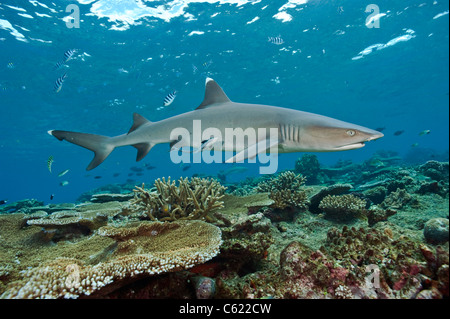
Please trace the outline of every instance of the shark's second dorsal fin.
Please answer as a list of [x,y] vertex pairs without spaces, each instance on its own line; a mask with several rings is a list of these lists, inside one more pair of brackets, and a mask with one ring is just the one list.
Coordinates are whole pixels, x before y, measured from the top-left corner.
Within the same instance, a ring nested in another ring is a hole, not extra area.
[[207,108],[216,104],[221,103],[231,102],[230,100],[219,85],[212,79],[207,77],[206,81],[205,96],[203,101],[197,109],[202,109]]
[[134,131],[141,126],[147,123],[149,123],[151,122],[139,114],[137,113],[133,113],[133,124],[128,133],[126,134],[129,134]]

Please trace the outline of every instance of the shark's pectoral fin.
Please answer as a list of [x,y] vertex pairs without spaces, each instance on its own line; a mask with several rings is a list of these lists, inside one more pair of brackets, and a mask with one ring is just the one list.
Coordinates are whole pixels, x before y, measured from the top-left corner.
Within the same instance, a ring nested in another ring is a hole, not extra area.
[[148,153],[154,145],[155,144],[147,143],[140,143],[132,145],[134,147],[138,150],[136,161],[139,161],[143,159]]
[[129,134],[137,129],[141,126],[147,123],[151,123],[151,122],[139,114],[137,113],[133,113],[133,124],[127,134]]
[[257,155],[265,152],[273,147],[278,145],[279,143],[278,139],[267,139],[259,142],[250,146],[246,149],[240,152],[233,157],[225,161],[225,163],[232,163],[241,162],[248,158],[251,159],[255,158]]
[[206,81],[205,96],[203,101],[197,109],[197,110],[207,108],[212,106],[216,104],[226,103],[227,102],[231,102],[230,100],[219,85],[212,79],[207,77]]

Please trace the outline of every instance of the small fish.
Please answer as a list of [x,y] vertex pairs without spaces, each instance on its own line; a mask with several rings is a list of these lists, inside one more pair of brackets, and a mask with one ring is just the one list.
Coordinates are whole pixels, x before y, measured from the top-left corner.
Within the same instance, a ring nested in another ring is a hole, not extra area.
[[177,91],[173,91],[173,92],[167,95],[164,99],[164,106],[166,107],[172,104],[175,99],[177,95]]
[[3,205],[7,203],[7,200],[0,200],[0,205]]
[[60,186],[64,186],[63,187],[68,185],[70,183],[67,181],[61,181],[60,184]]
[[385,127],[379,127],[374,130],[381,132],[385,130],[387,128]]
[[395,136],[399,136],[404,133],[404,130],[398,130],[400,131],[396,131],[394,134]]
[[208,69],[211,64],[213,63],[211,59],[210,61],[205,62],[201,65],[206,69]]
[[191,167],[191,165],[187,165],[182,167],[182,171],[184,172],[190,169]]
[[101,176],[95,176],[94,179],[101,179],[103,177]]
[[192,65],[193,72],[194,76],[198,71],[198,69],[193,63]]
[[47,161],[47,166],[50,173],[52,173],[52,165],[54,161],[52,154],[51,157],[50,155]]
[[50,200],[54,200],[53,199],[55,195],[53,194],[50,195]]
[[145,169],[142,168],[133,166],[133,167],[130,168],[131,171],[136,172],[141,172]]
[[57,79],[54,86],[54,90],[56,93],[60,92],[61,89],[64,81],[67,76],[66,72],[65,74]]
[[369,164],[369,166],[378,168],[379,167],[383,167],[386,165],[379,159],[371,159],[368,164]]
[[147,170],[151,170],[156,168],[156,167],[149,165],[146,164],[144,165]]
[[413,148],[414,148],[418,146],[420,144],[417,143],[415,143],[410,146]]
[[60,61],[56,63],[54,67],[54,70],[58,70],[62,68],[65,64],[65,61]]
[[58,174],[58,177],[61,177],[65,175],[69,172],[69,169],[67,169],[63,171]]
[[427,135],[431,133],[431,130],[425,130],[421,132],[418,134],[421,136]]
[[12,69],[16,68],[15,67],[15,64],[11,62],[10,61],[7,65],[7,68]]
[[119,173],[115,173],[114,172],[113,177],[117,177],[121,174]]
[[171,210],[171,205],[169,204],[164,204],[160,209],[162,213],[169,213]]
[[280,36],[276,37],[268,37],[268,42],[269,42],[276,45],[281,45],[285,42],[284,41]]
[[76,51],[75,49],[70,49],[65,52],[64,53],[64,62],[66,62],[71,59],[73,55]]

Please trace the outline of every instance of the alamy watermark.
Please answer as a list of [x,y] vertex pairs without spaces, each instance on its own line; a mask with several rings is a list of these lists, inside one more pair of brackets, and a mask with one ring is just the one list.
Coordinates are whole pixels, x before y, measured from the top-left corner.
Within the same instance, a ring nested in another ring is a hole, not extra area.
[[[191,131],[183,127],[179,127],[172,130],[170,136],[170,140],[176,141],[172,146],[170,156],[172,162],[176,164],[183,163],[224,163],[241,162],[247,159],[249,164],[258,162],[265,166],[260,166],[259,170],[260,174],[272,174],[276,172],[278,168],[278,128],[246,128],[245,130],[241,128],[225,128],[223,131],[217,128],[211,127],[202,130],[201,120],[193,120],[193,126]],[[236,155],[228,160],[224,160],[224,151],[235,151]],[[184,152],[184,150],[189,148],[190,152]]]
[[380,9],[378,5],[374,4],[368,4],[365,10],[366,13],[371,13],[366,19],[365,24],[367,28],[380,28],[380,18],[386,15],[385,13],[380,14]]
[[373,264],[369,264],[371,265],[367,265],[365,270],[367,274],[365,278],[366,289],[367,288],[380,288],[380,270],[378,266]]
[[64,18],[65,24],[66,22],[66,27],[70,29],[75,28],[80,28],[80,10],[78,6],[74,4],[71,4],[67,6],[65,11],[70,14],[70,15]]

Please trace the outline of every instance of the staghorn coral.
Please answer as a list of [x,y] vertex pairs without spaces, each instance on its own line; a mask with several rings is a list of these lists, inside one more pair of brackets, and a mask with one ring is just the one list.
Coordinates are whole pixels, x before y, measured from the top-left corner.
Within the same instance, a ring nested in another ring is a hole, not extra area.
[[367,202],[353,195],[343,195],[337,196],[331,195],[327,195],[320,201],[319,207],[326,215],[326,217],[336,220],[341,221],[347,221],[352,219],[358,216],[363,214]]
[[286,171],[281,173],[277,176],[269,180],[259,183],[256,189],[259,192],[269,192],[269,198],[275,202],[271,206],[272,208],[283,209],[290,207],[292,208],[307,209],[309,202],[306,192],[305,192],[302,187],[307,179],[300,174],[296,174],[290,171]]
[[131,202],[131,210],[138,212],[143,212],[152,220],[166,221],[203,219],[211,221],[211,217],[209,214],[224,206],[221,200],[226,187],[222,186],[219,182],[213,179],[206,179],[193,177],[192,180],[180,178],[178,184],[169,177],[167,181],[163,178],[155,181],[156,192],[149,192],[144,189],[144,185],[141,187],[136,186],[135,193],[135,197]]
[[7,298],[74,298],[95,293],[101,295],[121,286],[133,277],[158,274],[186,269],[205,262],[218,254],[222,242],[220,229],[210,224],[200,221],[178,221],[173,223],[147,222],[118,228],[107,226],[101,228],[98,235],[113,238],[117,243],[103,262],[92,265],[85,260],[61,257],[45,262],[37,267],[24,270],[22,274],[22,278],[9,284],[7,291],[0,297]]

